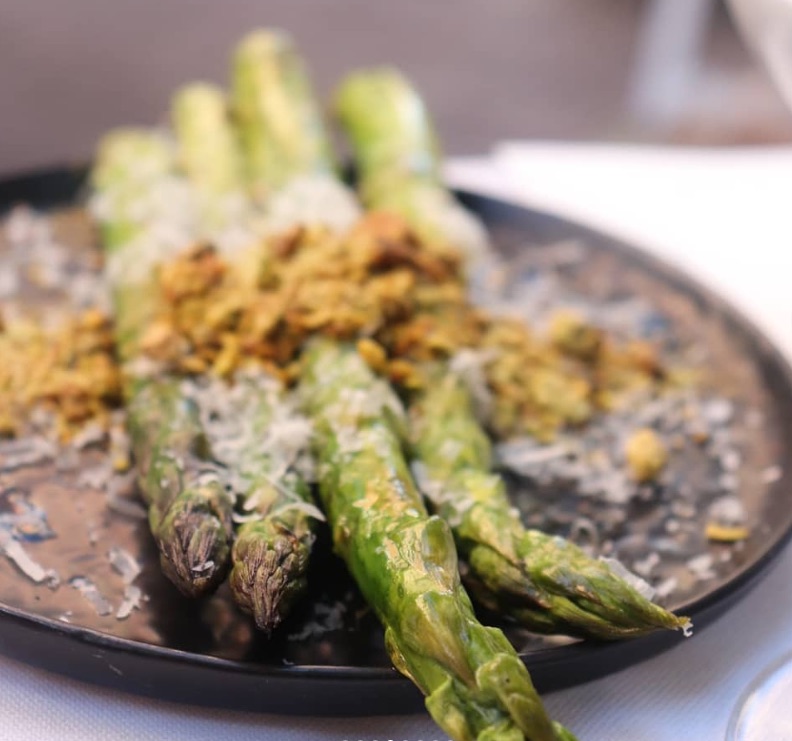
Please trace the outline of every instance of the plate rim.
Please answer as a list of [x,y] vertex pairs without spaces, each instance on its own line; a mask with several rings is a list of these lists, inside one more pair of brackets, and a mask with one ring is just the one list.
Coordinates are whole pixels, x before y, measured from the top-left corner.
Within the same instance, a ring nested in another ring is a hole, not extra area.
[[[261,684],[281,683],[286,688],[301,680],[374,684],[374,693],[387,684],[389,691],[398,689],[398,696],[385,707],[364,705],[366,713],[419,709],[412,683],[392,668],[373,666],[323,665],[275,666],[191,652],[111,635],[88,627],[67,623],[0,602],[0,624],[13,627],[12,634],[22,637],[22,644],[16,645],[0,632],[0,652],[69,676],[139,694],[150,694],[143,688],[131,686],[113,672],[89,677],[65,667],[48,665],[25,640],[45,630],[53,639],[66,641],[73,646],[101,649],[121,658],[149,660],[153,664],[191,667],[228,676],[254,677]],[[477,212],[483,210],[510,212],[558,226],[573,228],[581,240],[607,244],[605,248],[658,275],[662,279],[715,309],[750,342],[753,355],[764,363],[769,360],[792,398],[792,362],[752,319],[696,276],[637,244],[575,219],[467,189],[454,190],[461,201]],[[550,691],[608,674],[664,651],[681,641],[681,635],[667,631],[613,643],[580,642],[521,653],[540,691]],[[740,565],[723,583],[699,597],[672,608],[693,617],[697,633],[757,585],[792,538],[792,504],[777,534],[757,556]],[[82,164],[38,168],[0,175],[0,217],[19,202],[45,209],[64,204],[84,190],[87,168]],[[600,667],[600,671],[588,671],[584,680],[564,681],[557,671],[561,652]],[[226,699],[216,705],[263,712],[306,712],[304,703],[291,709],[288,703],[236,704]],[[346,714],[343,706],[318,704],[316,715]],[[176,697],[175,701],[198,703],[204,700]]]

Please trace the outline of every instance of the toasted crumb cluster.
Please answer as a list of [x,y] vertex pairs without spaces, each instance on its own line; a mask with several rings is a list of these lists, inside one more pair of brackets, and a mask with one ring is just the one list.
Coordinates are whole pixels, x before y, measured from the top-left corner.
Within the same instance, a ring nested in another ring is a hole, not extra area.
[[653,480],[665,466],[668,459],[668,451],[664,443],[655,431],[650,428],[642,428],[635,431],[626,442],[625,449],[626,460],[632,475],[637,482],[644,482]]
[[492,399],[486,422],[498,438],[526,433],[549,441],[560,428],[585,423],[597,409],[610,408],[624,392],[663,382],[665,375],[653,346],[640,342],[619,346],[607,335],[571,312],[559,312],[544,334],[533,331],[520,320],[497,317],[469,302],[461,255],[453,250],[423,243],[400,217],[384,213],[369,213],[342,237],[321,228],[296,228],[274,240],[263,253],[267,255],[252,266],[253,276],[240,274],[209,246],[196,247],[161,268],[158,274],[160,313],[139,340],[139,353],[178,373],[229,376],[240,367],[255,362],[287,382],[294,380],[300,350],[310,336],[317,333],[343,340],[357,341],[360,354],[374,370],[406,390],[424,385],[427,365],[452,358],[464,349],[477,351],[483,378]]
[[68,439],[87,422],[95,421],[105,425],[111,409],[119,402],[121,394],[120,377],[113,355],[113,340],[109,318],[100,311],[93,309],[66,318],[57,329],[49,330],[38,322],[20,319],[0,326],[0,406],[0,435],[6,436],[26,433],[32,426],[41,426],[55,433],[62,439]]
[[[463,306],[465,289],[459,273],[459,257],[454,253],[428,254],[399,219],[376,213],[363,218],[344,238],[322,228],[296,228],[272,241],[263,259],[254,266],[255,280],[234,270],[211,247],[197,247],[158,270],[161,313],[140,339],[139,352],[178,371],[189,373],[211,372],[224,377],[253,359],[274,373],[290,381],[294,372],[293,363],[306,339],[317,332],[348,341],[362,336],[376,342],[384,331],[403,326],[413,318],[448,300]],[[400,365],[386,366],[398,375]]]

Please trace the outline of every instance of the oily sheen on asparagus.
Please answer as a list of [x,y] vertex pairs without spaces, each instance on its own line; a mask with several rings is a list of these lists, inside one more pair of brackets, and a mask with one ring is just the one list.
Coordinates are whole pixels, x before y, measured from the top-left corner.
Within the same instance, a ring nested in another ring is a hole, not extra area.
[[[434,511],[451,523],[460,553],[468,561],[470,585],[479,601],[514,617],[533,630],[609,639],[641,634],[659,628],[685,628],[689,622],[653,604],[604,561],[591,558],[568,541],[525,528],[513,511],[501,477],[492,472],[491,447],[488,436],[477,419],[468,388],[447,363],[435,369],[430,381],[414,397],[410,412],[412,448],[421,486]],[[486,247],[486,240],[448,192],[440,179],[440,159],[432,125],[420,98],[406,79],[392,69],[353,72],[341,85],[335,99],[336,114],[351,143],[360,178],[360,192],[369,207],[398,212],[426,239],[449,244],[467,251],[475,271],[475,260]]]
[[179,377],[151,372],[138,366],[138,343],[155,311],[154,273],[160,254],[183,247],[181,231],[162,227],[170,224],[167,205],[173,189],[175,152],[170,141],[155,133],[137,130],[119,130],[106,136],[100,146],[92,180],[96,196],[116,317],[118,353],[125,367],[128,422],[134,455],[138,464],[140,488],[147,502],[150,527],[158,548],[163,572],[185,595],[200,596],[213,590],[225,578],[232,535],[232,502],[215,471],[196,405],[181,393]]
[[320,496],[332,530],[334,545],[385,628],[385,641],[395,667],[413,680],[426,696],[426,706],[435,721],[456,741],[570,741],[574,736],[548,718],[523,663],[502,632],[477,622],[469,597],[460,583],[453,537],[445,520],[427,513],[403,455],[403,409],[391,386],[375,375],[353,347],[326,340],[316,340],[305,354],[301,385],[305,406],[315,423],[314,449],[318,460]]
[[[231,555],[230,589],[238,605],[253,616],[259,629],[269,632],[277,627],[306,589],[306,577],[317,519],[321,516],[312,503],[310,489],[298,467],[301,443],[307,442],[306,421],[290,410],[283,385],[260,369],[236,375],[232,385],[215,382],[198,395],[215,416],[215,426],[224,432],[213,440],[213,454],[225,465],[233,490],[240,495],[242,513]],[[201,83],[184,88],[174,99],[173,118],[184,171],[200,198],[202,222],[214,230],[237,226],[230,220],[251,221],[253,235],[266,215],[251,213],[228,200],[238,197],[244,204],[251,184],[248,167],[251,145],[268,146],[270,127],[277,128],[279,117],[290,117],[291,109],[303,103],[282,88],[282,75],[270,74],[265,88],[253,84],[238,92],[232,103],[239,107],[266,96],[280,97],[281,104],[269,118],[247,122],[246,147],[240,151],[237,143],[241,137],[231,121],[229,102],[221,91]],[[250,285],[249,271],[255,273],[255,259],[264,257],[265,237],[253,238],[253,246],[242,243],[223,250],[222,255],[242,286]],[[289,60],[273,53],[251,57],[244,52],[251,46],[250,37],[241,43],[234,72],[241,76],[263,67],[287,64]],[[294,141],[312,136],[312,130],[291,130]],[[265,49],[274,49],[275,38]]]
[[[427,695],[427,706],[441,725],[457,739],[556,739],[570,736],[549,721],[522,662],[501,632],[476,623],[469,600],[459,582],[453,542],[444,522],[427,516],[400,451],[401,439],[397,432],[398,401],[386,382],[373,376],[355,350],[332,340],[317,341],[307,353],[301,387],[306,410],[313,422],[318,485],[338,550],[346,559],[360,586],[386,627],[386,640],[396,667],[414,679]],[[323,146],[290,147],[284,138],[275,175],[263,167],[250,168],[258,193],[267,192],[272,196],[289,188],[294,176],[332,174]],[[235,63],[235,95],[254,94],[257,68],[265,59],[268,67],[292,63],[296,57],[292,49],[259,37],[240,46]],[[258,105],[236,103],[240,122],[247,130],[243,140],[251,148],[251,128],[273,132],[268,106],[261,99]],[[366,514],[366,494],[358,486],[380,471],[399,478],[383,482],[376,490],[383,498]],[[346,445],[356,450],[361,443],[374,457],[347,458]],[[297,79],[299,69],[266,75],[266,79]],[[426,636],[419,623],[439,620],[434,636]],[[426,555],[405,563],[418,546]],[[342,425],[341,437],[332,437],[333,425]],[[319,132],[322,126],[313,121],[305,130]],[[295,120],[306,121],[307,103]],[[406,589],[410,590],[399,602],[390,599]],[[302,82],[291,89],[307,91],[307,82]],[[297,153],[289,163],[282,155],[290,151]],[[261,82],[260,99],[267,94],[266,84]],[[350,517],[358,512],[364,517],[354,523]],[[416,609],[411,610],[412,599],[420,601]],[[400,610],[406,622],[399,623]]]

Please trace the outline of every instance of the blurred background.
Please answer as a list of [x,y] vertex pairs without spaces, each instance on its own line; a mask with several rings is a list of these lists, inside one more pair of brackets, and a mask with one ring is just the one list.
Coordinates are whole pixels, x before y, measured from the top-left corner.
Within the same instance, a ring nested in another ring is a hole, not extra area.
[[0,19],[0,173],[87,159],[98,136],[109,127],[124,123],[151,123],[161,119],[173,88],[194,77],[223,82],[230,48],[245,31],[259,25],[275,25],[291,30],[309,60],[317,89],[325,96],[343,73],[356,66],[386,63],[398,65],[417,82],[430,104],[449,154],[484,154],[496,140],[507,138],[657,142],[728,145],[792,142],[792,121],[767,79],[745,50],[720,0],[403,0],[389,3],[361,0],[79,0],[43,3],[27,0],[1,0]]

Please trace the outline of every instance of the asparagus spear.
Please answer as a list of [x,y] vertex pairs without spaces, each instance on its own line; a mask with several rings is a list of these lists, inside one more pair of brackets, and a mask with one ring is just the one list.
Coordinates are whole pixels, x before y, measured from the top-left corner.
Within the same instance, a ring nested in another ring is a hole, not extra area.
[[295,412],[279,381],[261,372],[249,370],[238,374],[232,389],[219,380],[195,390],[203,414],[213,418],[211,429],[219,434],[210,436],[213,454],[230,469],[232,486],[243,494],[241,523],[237,529],[232,555],[232,568],[229,579],[231,590],[237,604],[245,611],[253,615],[258,627],[268,633],[276,628],[307,588],[306,574],[315,536],[315,522],[325,519],[314,503],[305,476],[306,468],[303,453],[307,452],[311,429],[309,421]]
[[93,192],[91,207],[99,223],[105,255],[106,269],[115,307],[115,329],[119,355],[124,362],[135,358],[139,337],[143,328],[156,310],[155,292],[141,288],[153,280],[153,266],[161,247],[159,239],[149,238],[151,221],[166,221],[158,198],[152,197],[152,192],[161,193],[172,178],[175,156],[170,142],[164,137],[142,129],[124,128],[107,133],[100,141],[91,180]]
[[231,106],[244,157],[244,166],[248,187],[255,200],[264,207],[264,234],[282,234],[294,227],[321,225],[339,233],[348,229],[360,217],[360,209],[353,192],[338,179],[334,171],[330,147],[323,120],[302,60],[287,34],[266,29],[253,32],[243,39],[236,49],[233,60]]
[[[252,613],[259,629],[269,632],[277,626],[306,588],[306,575],[316,521],[322,515],[311,503],[310,487],[296,468],[301,447],[306,447],[310,428],[287,404],[281,383],[261,372],[249,371],[237,377],[233,388],[220,381],[198,392],[203,413],[215,417],[212,429],[221,429],[223,434],[211,437],[213,453],[231,472],[234,485],[242,495],[245,520],[238,528],[231,558],[230,586],[234,598],[244,611]],[[225,96],[215,87],[199,83],[182,89],[174,98],[173,115],[184,171],[196,190],[202,195],[203,222],[216,229],[236,214],[222,211],[223,200],[242,186],[241,167],[245,164],[237,150],[237,137],[229,119]],[[304,101],[283,88],[283,79],[296,77],[280,67],[291,63],[293,58],[274,46],[271,54],[260,50],[251,61],[240,50],[235,73],[252,77],[255,83],[244,88],[244,97],[235,101],[243,106],[249,96],[271,96],[280,99],[280,106],[272,112],[264,110],[259,127],[247,126],[247,147],[273,148],[269,133],[286,119],[299,123],[300,119],[292,114]],[[242,275],[249,265],[249,251],[235,250],[224,253],[232,268]],[[291,139],[297,146],[313,136],[314,126],[304,131],[291,130]],[[247,63],[266,66],[271,74],[259,81]],[[259,90],[258,82],[266,83],[267,90]]]
[[[314,440],[320,456],[319,484],[335,532],[337,548],[344,554],[364,593],[385,623],[387,639],[395,665],[414,679],[429,696],[427,704],[436,719],[458,739],[488,738],[543,739],[570,738],[560,727],[557,732],[544,713],[526,670],[502,633],[476,624],[469,600],[459,584],[452,540],[443,522],[428,517],[409,476],[394,429],[393,411],[399,405],[388,385],[374,379],[356,352],[327,341],[317,343],[309,355],[303,389],[311,400],[307,406],[319,428]],[[245,64],[261,65],[260,53],[248,54],[248,45],[237,54],[237,74],[250,80]],[[350,443],[349,437],[363,439],[366,450],[352,461],[337,446]],[[379,481],[377,507],[368,507],[365,482],[372,476]],[[313,157],[306,169],[305,160],[297,161],[291,172],[322,168],[322,163]],[[432,624],[435,616],[444,618],[430,637],[420,628],[422,623]],[[266,121],[266,111],[259,108],[258,126],[266,131],[275,128]],[[369,411],[355,411],[355,404],[361,402]],[[237,95],[250,88],[236,84]],[[247,131],[247,146],[251,148],[251,130]],[[248,129],[257,121],[251,117],[246,122]],[[236,110],[248,110],[238,100]],[[280,169],[281,183],[288,182]],[[264,185],[272,185],[265,174]]]
[[365,197],[377,201],[378,188],[369,188],[380,183],[385,186],[388,181],[404,178],[423,182],[435,187],[440,178],[440,157],[438,140],[432,128],[426,125],[427,115],[422,99],[413,92],[408,82],[397,70],[383,68],[372,71],[358,71],[347,76],[340,87],[335,99],[335,110],[352,142],[355,160]]
[[139,485],[148,503],[149,524],[160,554],[160,562],[163,572],[180,591],[191,598],[211,593],[226,576],[232,532],[232,502],[221,481],[216,468],[210,461],[208,446],[195,404],[183,394],[179,379],[169,377],[136,382],[130,393],[127,407],[129,427],[133,450],[139,471]]
[[384,625],[387,648],[395,667],[413,680],[426,696],[426,705],[433,718],[451,737],[460,741],[528,740],[533,741],[564,741],[574,738],[570,732],[549,720],[524,665],[501,631],[477,623],[468,596],[459,582],[454,541],[445,520],[428,516],[402,454],[402,407],[389,385],[376,377],[353,348],[318,339],[306,352],[301,380],[305,404],[315,423],[314,445],[319,467],[319,490],[332,530],[336,549],[345,560],[363,594]]
[[242,162],[234,131],[230,124],[227,104],[224,93],[214,85],[198,82],[183,86],[174,96],[171,111],[171,117],[177,140],[180,167],[196,191],[205,197],[219,200],[240,188],[242,181]]
[[[469,391],[462,381],[445,366],[412,403],[413,450],[424,492],[436,512],[452,523],[458,547],[469,566],[469,583],[481,601],[520,620],[534,630],[607,638],[640,634],[658,628],[684,628],[688,622],[652,604],[603,562],[592,559],[571,543],[524,528],[512,511],[502,480],[491,472],[491,452],[488,437],[475,417]],[[351,141],[361,173],[361,189],[371,207],[395,208],[426,238],[456,243],[458,235],[444,215],[425,206],[426,201],[415,195],[429,189],[451,198],[439,178],[440,165],[432,126],[416,92],[398,73],[387,70],[355,73],[343,83],[335,100],[338,116]]]
[[181,173],[188,184],[198,236],[230,258],[234,269],[239,273],[242,268],[252,281],[255,277],[255,263],[261,256],[261,250],[256,238],[256,218],[255,211],[246,191],[242,155],[234,128],[231,124],[227,97],[219,87],[205,82],[195,82],[182,87],[173,95],[171,107],[171,121],[176,140],[178,164]]
[[613,639],[638,635],[660,628],[683,629],[688,622],[655,605],[622,578],[605,561],[593,559],[574,544],[558,537],[525,528],[510,503],[501,477],[492,473],[491,443],[473,413],[470,394],[463,380],[446,368],[414,402],[411,408],[413,443],[419,482],[435,512],[452,523],[459,550],[469,563],[471,588],[478,600],[490,608],[508,614],[536,632],[559,633],[604,639]]
[[181,228],[170,230],[169,237],[163,236],[162,227],[174,164],[174,153],[170,143],[152,132],[121,129],[108,135],[100,144],[93,182],[108,262],[108,272],[113,293],[118,331],[118,351],[126,370],[125,392],[128,402],[128,421],[133,449],[140,470],[139,485],[147,501],[151,531],[158,547],[163,571],[182,592],[192,597],[210,592],[224,577],[230,548],[231,528],[231,501],[211,467],[205,438],[195,406],[181,396],[178,379],[169,375],[152,376],[140,372],[136,347],[155,310],[153,284],[158,255],[183,245]]
[[330,149],[321,118],[304,66],[290,39],[285,33],[271,30],[258,30],[246,36],[237,47],[234,57],[232,80],[232,98],[234,114],[245,156],[245,166],[249,180],[258,196],[267,195],[284,186],[299,173],[331,170]]
[[441,182],[439,145],[422,100],[398,71],[387,68],[351,73],[341,84],[334,98],[334,111],[351,144],[358,173],[358,191],[365,205],[370,208],[395,212],[403,216],[430,247],[436,243],[451,243],[472,259],[479,258],[486,249],[487,241],[483,226],[453,199]]

